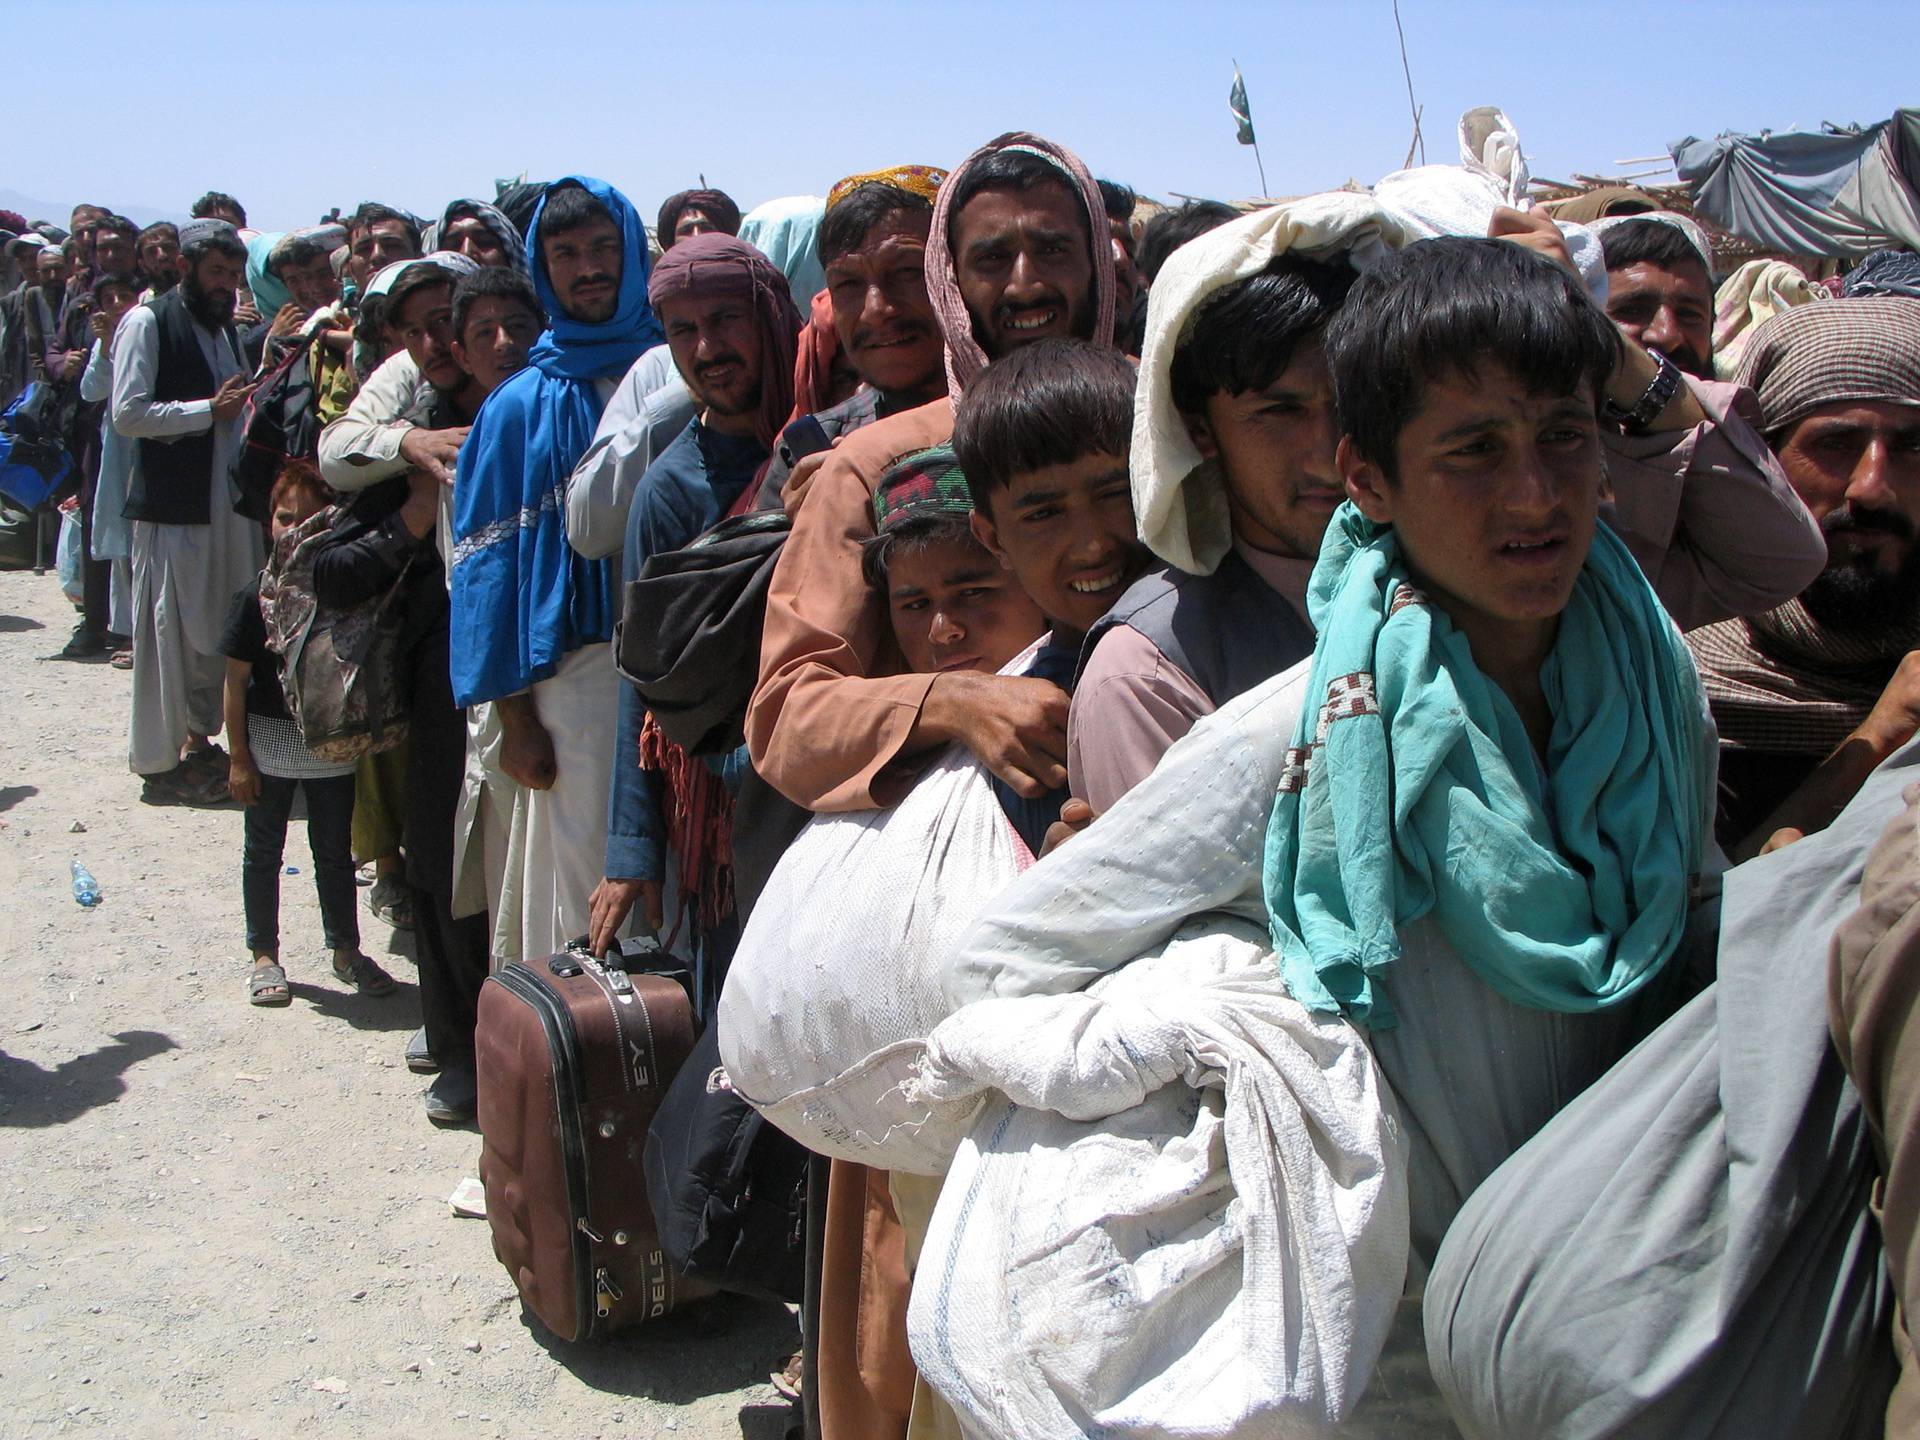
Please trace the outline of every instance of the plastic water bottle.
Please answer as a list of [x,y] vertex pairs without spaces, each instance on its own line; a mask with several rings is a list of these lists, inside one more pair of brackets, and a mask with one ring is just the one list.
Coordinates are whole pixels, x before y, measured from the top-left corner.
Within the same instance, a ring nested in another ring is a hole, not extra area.
[[86,908],[91,908],[101,903],[102,895],[97,880],[77,858],[71,861],[72,893],[77,903]]

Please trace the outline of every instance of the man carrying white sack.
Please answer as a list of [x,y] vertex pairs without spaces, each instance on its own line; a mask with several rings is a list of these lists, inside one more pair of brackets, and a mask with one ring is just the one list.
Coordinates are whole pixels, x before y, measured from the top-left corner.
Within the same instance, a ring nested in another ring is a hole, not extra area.
[[[1014,882],[962,945],[949,985],[955,1002],[1083,986],[1129,958],[1154,953],[1196,916],[1230,916],[1270,925],[1281,972],[1296,999],[1362,1025],[1398,1102],[1410,1150],[1411,1266],[1399,1317],[1371,1385],[1341,1434],[1430,1436],[1454,1433],[1426,1364],[1418,1307],[1428,1268],[1453,1215],[1472,1188],[1676,1004],[1695,882],[1719,863],[1710,832],[1714,750],[1702,695],[1683,646],[1631,555],[1597,517],[1604,481],[1601,399],[1621,354],[1618,333],[1564,268],[1500,241],[1444,237],[1377,259],[1355,285],[1327,340],[1342,433],[1337,460],[1350,502],[1335,513],[1308,595],[1319,637],[1314,657],[1204,719],[1111,813]],[[967,1232],[998,1217],[966,1197],[955,1166],[922,1267],[977,1243]],[[1271,1364],[1275,1336],[1247,1336],[1244,1364]],[[934,1341],[918,1294],[911,1324],[916,1349]]]

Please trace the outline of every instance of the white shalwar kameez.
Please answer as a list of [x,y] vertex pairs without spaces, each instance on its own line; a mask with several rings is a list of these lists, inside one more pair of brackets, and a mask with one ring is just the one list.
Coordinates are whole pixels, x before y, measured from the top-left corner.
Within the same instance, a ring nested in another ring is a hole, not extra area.
[[[128,440],[161,440],[214,431],[207,525],[132,522],[133,677],[129,759],[133,772],[152,776],[174,769],[189,735],[213,736],[222,728],[221,694],[226,663],[218,644],[233,594],[261,569],[266,542],[260,525],[235,513],[228,472],[241,438],[239,417],[215,424],[210,400],[160,401],[153,399],[159,351],[157,318],[143,305],[124,318],[115,340],[111,415],[114,428]],[[246,361],[228,339],[195,324],[195,334],[216,383],[246,371]],[[128,488],[140,486],[141,460],[135,445]]]

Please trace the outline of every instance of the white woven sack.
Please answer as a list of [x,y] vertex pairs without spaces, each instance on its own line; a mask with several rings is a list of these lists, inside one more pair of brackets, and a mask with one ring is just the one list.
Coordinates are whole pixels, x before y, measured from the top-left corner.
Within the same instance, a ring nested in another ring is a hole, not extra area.
[[1218,917],[1189,925],[1164,948],[1074,994],[991,999],[972,1003],[935,1031],[915,1087],[930,1101],[992,1095],[948,1173],[921,1256],[909,1311],[910,1344],[921,1374],[956,1411],[967,1434],[987,1440],[1197,1440],[1328,1434],[1352,1411],[1372,1375],[1403,1290],[1408,1250],[1406,1148],[1364,1037],[1339,1019],[1312,1015],[1286,995],[1259,927]]
[[987,903],[1032,859],[1004,814],[985,771],[963,748],[953,747],[893,809],[814,817],[779,862],[756,904],[731,964],[719,1007],[721,1051],[735,1090],[783,1130],[816,1152],[881,1168],[941,1175],[980,1106],[976,1097],[936,1112],[908,1102],[901,1090],[934,1026],[950,1014],[943,972],[956,943]]

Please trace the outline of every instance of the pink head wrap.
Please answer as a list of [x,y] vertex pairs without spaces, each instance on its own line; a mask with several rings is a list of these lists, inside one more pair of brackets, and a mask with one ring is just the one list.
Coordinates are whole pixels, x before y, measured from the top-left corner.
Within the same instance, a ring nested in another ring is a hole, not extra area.
[[1091,337],[1098,343],[1112,344],[1116,302],[1116,283],[1111,244],[1107,243],[1106,210],[1094,179],[1079,158],[1065,148],[1027,132],[1007,132],[979,148],[949,174],[939,188],[926,253],[926,273],[929,297],[945,338],[949,392],[957,397],[989,361],[974,335],[972,319],[962,299],[948,237],[954,196],[961,190],[969,169],[1004,149],[1020,149],[1036,155],[1061,169],[1063,181],[1076,191],[1086,209],[1094,273],[1094,323]]
[[649,280],[648,302],[657,311],[662,302],[688,295],[732,296],[748,300],[753,306],[761,337],[761,396],[756,428],[761,442],[771,448],[792,410],[796,349],[803,322],[793,303],[786,278],[761,251],[745,241],[715,231],[683,239],[654,262]]

